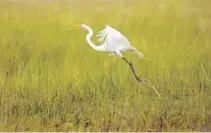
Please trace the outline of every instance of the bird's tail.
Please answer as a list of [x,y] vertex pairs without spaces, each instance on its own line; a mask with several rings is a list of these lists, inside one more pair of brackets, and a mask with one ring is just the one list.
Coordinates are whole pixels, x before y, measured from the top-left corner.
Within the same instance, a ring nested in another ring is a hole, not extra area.
[[139,50],[135,49],[137,48],[132,47],[132,52],[133,52],[138,56],[138,60],[139,58],[140,60],[144,58],[143,52],[142,54]]

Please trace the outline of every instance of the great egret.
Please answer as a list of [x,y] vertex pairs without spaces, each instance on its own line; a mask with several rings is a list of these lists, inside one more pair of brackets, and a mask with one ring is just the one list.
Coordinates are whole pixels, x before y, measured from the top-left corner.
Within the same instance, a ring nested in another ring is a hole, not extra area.
[[[131,62],[130,62],[123,56],[121,52],[123,52],[129,50],[133,52],[137,55],[139,59],[142,59],[144,56],[141,52],[131,45],[131,44],[126,37],[125,37],[117,30],[108,25],[105,25],[105,28],[99,32],[98,31],[97,38],[98,36],[98,41],[102,43],[101,45],[95,45],[91,40],[92,35],[93,37],[93,30],[88,26],[84,24],[79,24],[77,25],[69,25],[72,27],[79,27],[88,31],[88,34],[86,35],[86,39],[88,43],[94,50],[98,51],[102,51],[110,53],[110,55],[117,55],[126,61],[126,62],[130,67],[132,71],[134,76],[139,82],[143,83],[142,79],[136,75],[134,68]],[[157,94],[159,97],[160,99],[160,95],[157,91],[154,86],[153,87],[149,81],[145,79],[145,84],[146,84],[152,88]]]
[[102,30],[97,34],[98,40],[98,41],[102,43],[102,44],[98,46],[94,44],[91,40],[91,38],[93,35],[93,30],[88,26],[84,24],[81,24],[77,25],[71,25],[69,26],[75,27],[79,27],[88,31],[86,38],[87,41],[90,46],[97,51],[102,51],[110,53],[110,55],[117,55],[126,61],[126,63],[128,63],[133,73],[133,74],[138,81],[142,82],[141,78],[138,77],[135,72],[132,63],[131,63],[123,56],[121,52],[129,50],[133,52],[137,55],[139,59],[142,59],[144,56],[141,52],[131,45],[127,38],[126,38],[117,30],[108,25],[105,25],[105,28]]

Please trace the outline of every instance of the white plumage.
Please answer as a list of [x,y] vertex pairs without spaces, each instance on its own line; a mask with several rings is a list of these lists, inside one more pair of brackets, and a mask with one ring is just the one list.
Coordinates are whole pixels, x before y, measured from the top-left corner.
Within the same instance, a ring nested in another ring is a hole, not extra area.
[[111,52],[111,51],[115,52],[115,49],[119,48],[117,49],[120,51],[124,51],[130,49],[132,47],[130,43],[120,32],[108,25],[106,25],[104,29],[100,31],[97,35],[99,43],[100,42],[102,42],[103,47],[104,46],[106,51]]
[[92,35],[93,37],[93,32],[91,28],[88,26],[84,24],[81,24],[77,25],[70,25],[76,27],[80,27],[88,31],[88,33],[86,37],[86,39],[89,45],[94,49],[98,51],[103,51],[118,55],[122,58],[123,58],[123,56],[121,52],[128,50],[130,50],[137,54],[138,58],[141,59],[144,57],[142,53],[138,50],[132,46],[128,39],[125,37],[117,30],[108,25],[105,25],[105,28],[100,31],[96,36],[97,36],[98,40],[101,44],[102,45],[95,45],[91,40]]
[[140,82],[140,83],[144,83],[148,85],[156,92],[160,99],[160,95],[157,91],[154,86],[152,86],[150,82],[147,80],[143,80],[139,77],[136,74],[133,65],[125,58],[124,57],[121,52],[128,50],[130,50],[137,54],[138,58],[141,59],[144,57],[142,53],[138,50],[132,46],[128,39],[125,37],[117,30],[108,25],[105,25],[105,28],[103,29],[96,35],[98,40],[101,44],[102,45],[95,45],[91,40],[92,35],[93,37],[93,32],[91,28],[88,26],[84,24],[81,24],[77,25],[70,25],[76,27],[80,27],[88,31],[88,34],[86,35],[86,39],[89,45],[94,49],[98,51],[103,51],[111,53],[109,54],[114,54],[119,56],[126,61],[126,62],[130,67],[136,80]]

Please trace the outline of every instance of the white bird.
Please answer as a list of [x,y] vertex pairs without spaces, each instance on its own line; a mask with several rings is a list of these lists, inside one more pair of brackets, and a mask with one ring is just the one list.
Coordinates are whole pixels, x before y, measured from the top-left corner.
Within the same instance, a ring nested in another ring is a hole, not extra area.
[[123,56],[121,52],[129,50],[134,52],[139,57],[137,58],[142,59],[144,56],[140,51],[133,47],[126,37],[125,37],[117,30],[108,25],[105,25],[105,28],[99,32],[98,31],[97,38],[98,36],[98,41],[102,43],[101,45],[95,45],[91,40],[92,35],[93,37],[93,30],[88,26],[84,24],[80,24],[78,25],[71,25],[69,26],[75,27],[79,27],[88,31],[88,34],[86,35],[86,39],[88,43],[91,47],[97,51],[101,51],[108,52],[113,55],[118,55],[128,63],[135,77],[139,82],[147,84],[150,87],[154,90],[159,97],[160,99],[160,95],[156,89],[149,81],[149,80],[144,79],[142,82],[142,79],[136,75],[133,65]]
[[100,42],[102,42],[102,44],[98,46],[94,44],[91,40],[91,38],[93,35],[93,30],[88,26],[84,24],[81,24],[77,25],[72,25],[70,26],[76,27],[80,27],[88,31],[88,33],[86,37],[86,39],[89,45],[94,49],[98,51],[103,51],[119,55],[122,59],[123,57],[123,56],[121,52],[124,51],[130,50],[137,54],[138,58],[141,59],[145,56],[139,51],[131,45],[127,38],[126,38],[117,30],[108,25],[105,25],[105,28],[99,32],[98,33],[97,35],[99,43]]
[[125,58],[122,54],[121,52],[129,50],[133,52],[137,55],[139,59],[142,59],[144,56],[140,51],[133,47],[126,37],[125,37],[117,30],[108,25],[105,25],[105,28],[99,32],[98,31],[97,38],[98,36],[98,41],[102,43],[101,45],[95,45],[91,40],[92,35],[93,37],[93,30],[88,26],[84,24],[81,24],[77,25],[71,25],[69,26],[75,27],[79,27],[88,31],[88,34],[86,35],[86,39],[88,43],[91,47],[97,51],[102,51],[111,53],[109,54],[112,55],[117,55],[126,61],[129,65],[133,73],[137,80],[141,82],[141,79],[136,75],[133,67],[131,63],[127,60]]

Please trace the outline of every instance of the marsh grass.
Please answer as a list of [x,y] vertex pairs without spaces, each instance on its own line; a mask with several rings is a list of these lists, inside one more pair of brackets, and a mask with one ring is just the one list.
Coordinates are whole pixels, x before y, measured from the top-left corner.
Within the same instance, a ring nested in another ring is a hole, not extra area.
[[[211,108],[211,24],[210,0],[198,1],[176,1],[170,0],[144,1],[102,1],[62,1],[58,2],[44,1],[5,1],[0,1],[0,131],[7,131],[203,131],[210,130]],[[132,43],[136,47],[142,51],[147,59],[142,61],[138,60],[135,55],[129,52],[124,53],[127,59],[132,61],[138,74],[152,82],[163,98],[160,100],[150,88],[140,85],[134,78],[127,64],[118,57],[110,56],[106,53],[96,52],[88,46],[85,40],[86,32],[80,29],[69,29],[69,24],[85,23],[91,26],[95,32],[102,29],[104,25],[108,24],[120,30]]]

